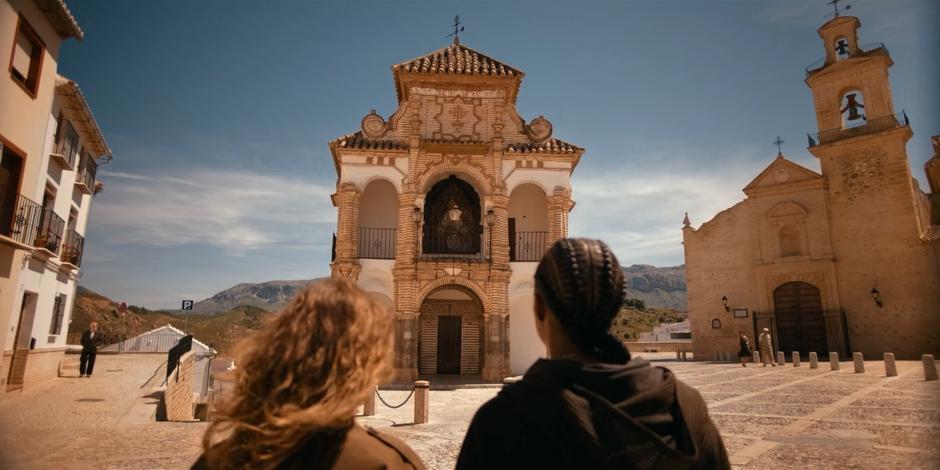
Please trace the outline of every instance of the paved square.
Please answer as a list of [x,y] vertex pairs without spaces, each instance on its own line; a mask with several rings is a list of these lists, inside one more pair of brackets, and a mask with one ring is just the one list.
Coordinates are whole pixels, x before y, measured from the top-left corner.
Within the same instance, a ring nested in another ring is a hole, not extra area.
[[[840,371],[832,372],[826,362],[818,368],[767,367],[657,360],[658,364],[674,370],[678,376],[701,391],[723,436],[734,466],[739,469],[892,469],[940,469],[940,382],[924,382],[920,361],[898,361],[899,377],[885,378],[881,362],[866,361],[866,374],[854,374],[850,363],[843,363]],[[12,394],[0,401],[0,468],[59,469],[128,469],[187,468],[200,452],[200,440],[207,423],[154,423],[155,400],[141,386],[163,360],[162,355],[99,356],[95,377],[88,379],[63,379],[24,394]],[[499,391],[492,388],[431,391],[430,423],[412,426],[412,401],[395,411],[378,404],[377,416],[358,418],[360,422],[403,438],[421,455],[430,469],[451,469],[470,418],[479,405]],[[383,390],[382,395],[390,404],[404,399],[408,392]]]

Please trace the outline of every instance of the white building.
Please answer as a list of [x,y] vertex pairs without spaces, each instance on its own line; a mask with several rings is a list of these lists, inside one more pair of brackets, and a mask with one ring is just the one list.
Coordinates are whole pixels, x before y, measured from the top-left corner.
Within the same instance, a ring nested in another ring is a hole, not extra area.
[[62,0],[1,0],[0,5],[0,50],[3,63],[10,64],[8,77],[0,78],[0,235],[0,345],[4,350],[0,365],[0,387],[7,391],[21,390],[55,378],[66,347],[66,337],[75,295],[75,283],[79,276],[88,216],[93,194],[101,188],[95,177],[98,159],[111,159],[111,153],[78,85],[57,73],[57,60],[62,42],[70,38],[82,39],[83,32]]

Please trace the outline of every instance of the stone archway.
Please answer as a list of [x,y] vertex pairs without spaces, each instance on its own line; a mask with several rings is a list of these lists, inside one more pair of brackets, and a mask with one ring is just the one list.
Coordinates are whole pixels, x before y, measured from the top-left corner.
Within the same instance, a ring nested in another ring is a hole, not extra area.
[[420,307],[418,339],[418,371],[420,375],[435,374],[448,374],[479,375],[482,371],[484,352],[483,334],[484,330],[483,315],[484,311],[483,302],[473,291],[465,287],[456,285],[447,285],[435,289],[425,297]]
[[435,184],[428,193],[425,200],[424,221],[422,237],[422,252],[426,254],[453,254],[464,255],[480,253],[483,233],[481,214],[482,208],[480,194],[468,183],[453,175]]
[[826,319],[822,307],[820,290],[812,284],[797,281],[783,284],[776,288],[773,293],[774,306],[778,341],[777,349],[786,352],[798,351],[802,356],[812,352],[823,354],[828,353],[829,349],[827,337]]

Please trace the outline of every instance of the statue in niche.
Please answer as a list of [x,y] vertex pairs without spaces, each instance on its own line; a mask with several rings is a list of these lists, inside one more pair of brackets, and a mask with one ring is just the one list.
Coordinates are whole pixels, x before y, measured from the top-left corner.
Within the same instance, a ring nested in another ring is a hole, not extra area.
[[426,198],[426,208],[424,216],[423,253],[451,254],[475,254],[480,252],[482,230],[480,215],[480,200],[475,190],[466,182],[452,176],[434,185]]

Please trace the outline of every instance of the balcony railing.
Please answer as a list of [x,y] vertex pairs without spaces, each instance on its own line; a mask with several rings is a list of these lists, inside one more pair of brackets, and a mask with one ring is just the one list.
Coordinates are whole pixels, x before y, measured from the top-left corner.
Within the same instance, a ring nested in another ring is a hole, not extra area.
[[86,194],[93,194],[94,190],[97,165],[93,159],[89,158],[85,158],[83,163],[80,167],[79,172],[76,176],[75,184],[77,189]]
[[901,127],[909,126],[909,119],[903,110],[901,114],[890,115],[864,121],[860,124],[849,127],[844,127],[826,130],[813,134],[807,134],[809,147],[813,147],[849,138]]
[[0,193],[4,199],[10,199],[2,201],[2,207],[0,207],[0,234],[22,244],[33,246],[39,235],[42,225],[44,210],[41,205],[19,194],[7,195],[5,189],[0,189]]
[[57,143],[56,143],[50,155],[61,167],[67,170],[73,169],[74,165],[75,157],[78,153],[78,149],[74,148],[75,143],[65,138],[63,138]]
[[397,228],[383,228],[359,227],[358,254],[358,258],[379,259],[395,259],[395,247]]
[[543,255],[546,248],[545,244],[546,242],[547,232],[543,231],[527,231],[523,232],[515,232],[515,236],[510,239],[510,261],[517,262],[522,262],[539,261]]
[[[862,56],[863,55],[867,54],[879,49],[883,49],[885,54],[889,54],[887,47],[882,43],[871,43],[867,44],[859,45],[859,50]],[[824,57],[805,67],[806,76],[826,66],[826,57]],[[836,59],[840,61],[845,59]]]
[[66,234],[61,256],[60,257],[63,262],[72,264],[77,267],[80,267],[83,253],[84,237],[76,232],[74,229],[69,229]]
[[59,216],[49,209],[44,209],[42,215],[38,233],[33,243],[34,247],[45,249],[57,256],[58,254],[65,225],[65,221]]

